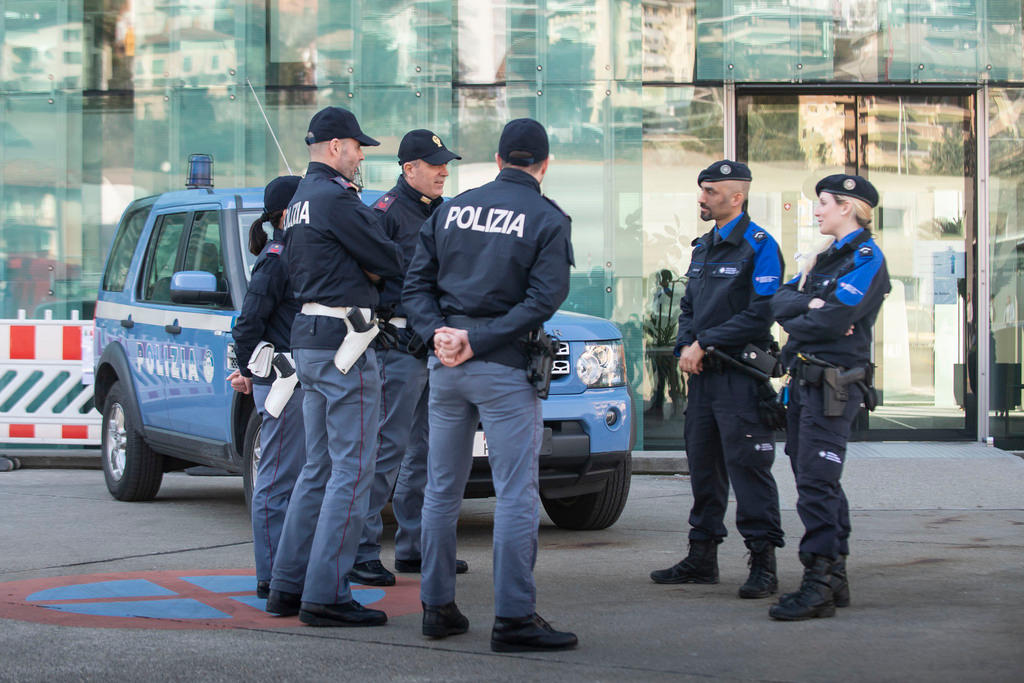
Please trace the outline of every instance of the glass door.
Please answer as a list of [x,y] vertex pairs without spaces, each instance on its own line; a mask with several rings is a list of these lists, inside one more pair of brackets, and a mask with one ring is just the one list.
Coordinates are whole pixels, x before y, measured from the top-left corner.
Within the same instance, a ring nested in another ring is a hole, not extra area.
[[914,440],[973,438],[976,431],[976,384],[977,336],[974,326],[976,293],[974,129],[973,96],[957,94],[762,94],[741,92],[737,98],[737,157],[750,165],[753,177],[749,214],[780,241],[789,274],[795,271],[795,253],[812,251],[820,238],[813,216],[814,186],[819,179],[833,173],[857,173],[869,179],[882,195],[871,229],[887,260],[893,288],[876,323],[873,353],[880,404],[876,412],[861,415],[855,425],[855,438]]

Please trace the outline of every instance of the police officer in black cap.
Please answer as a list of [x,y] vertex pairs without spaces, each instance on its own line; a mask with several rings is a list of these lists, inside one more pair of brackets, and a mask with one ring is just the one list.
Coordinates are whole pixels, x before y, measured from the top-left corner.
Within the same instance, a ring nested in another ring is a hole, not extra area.
[[[419,336],[409,327],[401,299],[403,278],[384,278],[377,312],[387,333],[376,340],[375,345],[381,376],[381,394],[379,447],[367,518],[350,579],[366,585],[393,585],[396,577],[380,563],[381,541],[383,527],[381,512],[393,492],[392,507],[398,526],[395,543],[395,566],[398,571],[419,572],[421,562],[420,537],[420,517],[426,480],[427,350]],[[395,186],[374,203],[373,208],[381,214],[385,233],[402,247],[406,262],[411,263],[420,227],[441,203],[449,162],[461,158],[445,146],[439,136],[429,130],[417,129],[407,133],[399,144],[398,159],[402,172]],[[468,571],[468,563],[458,560],[457,573]],[[417,435],[417,443],[409,441],[412,434]]]
[[[252,395],[261,418],[260,439],[261,457],[252,490],[252,520],[258,597],[268,598],[272,566],[292,489],[305,460],[305,435],[302,416],[303,390],[296,385],[280,410],[273,414],[267,410],[267,400],[276,377],[274,373],[264,377],[254,376],[249,367],[250,358],[260,341],[272,344],[274,353],[288,354],[290,347],[290,332],[299,306],[293,295],[283,257],[283,216],[301,179],[297,176],[282,176],[271,181],[264,190],[264,211],[250,226],[248,245],[250,252],[257,255],[241,310],[232,331],[238,367],[228,378],[234,390]],[[263,223],[269,223],[273,228],[272,240],[268,240]]]
[[365,608],[353,599],[347,574],[352,567],[366,513],[376,454],[380,383],[374,350],[365,346],[371,337],[373,310],[379,299],[373,279],[401,276],[404,267],[400,247],[385,236],[375,213],[361,202],[353,178],[363,157],[361,146],[380,144],[362,132],[353,113],[340,107],[327,107],[312,117],[306,137],[311,161],[285,216],[285,255],[296,298],[301,306],[292,328],[291,341],[297,373],[305,392],[303,407],[306,432],[307,459],[294,488],[274,565],[267,611],[282,615],[298,614],[302,622],[316,626],[371,626],[386,623],[385,612]]
[[569,217],[540,193],[540,183],[548,168],[548,137],[542,125],[531,119],[516,119],[504,126],[496,157],[500,171],[495,181],[459,195],[436,211],[420,232],[419,242],[403,291],[403,302],[414,328],[436,354],[428,362],[430,374],[428,478],[422,515],[423,576],[421,586],[424,636],[443,637],[466,632],[469,623],[455,605],[456,529],[463,492],[471,468],[474,437],[479,422],[487,435],[491,468],[497,496],[494,524],[495,619],[490,644],[494,651],[552,650],[576,647],[575,634],[556,631],[535,612],[536,593],[533,577],[539,520],[538,462],[543,426],[540,400],[526,373],[528,357],[521,341],[551,317],[567,295],[572,254]]
[[775,548],[783,545],[777,489],[771,470],[774,460],[774,432],[759,419],[758,380],[708,353],[710,346],[737,359],[749,343],[766,350],[772,345],[770,300],[780,283],[784,264],[777,244],[768,232],[753,222],[744,210],[752,176],[747,165],[726,159],[712,164],[698,175],[700,215],[703,220],[715,220],[715,227],[694,242],[686,289],[680,304],[679,329],[675,349],[680,369],[689,374],[685,437],[694,503],[690,513],[689,554],[672,567],[650,573],[655,583],[718,583],[717,546],[727,534],[724,522],[730,483],[737,500],[736,525],[750,553],[750,574],[738,593],[741,598],[764,598],[777,591]]
[[805,529],[798,552],[805,570],[799,591],[783,595],[769,610],[770,616],[781,621],[833,616],[836,608],[851,604],[846,569],[851,527],[848,502],[840,482],[851,425],[863,402],[873,405],[870,358],[873,325],[884,299],[891,288],[885,259],[869,231],[873,208],[878,205],[878,191],[865,179],[857,175],[835,174],[818,181],[815,190],[818,196],[814,212],[821,234],[830,238],[821,252],[803,261],[800,274],[777,291],[772,300],[772,311],[789,336],[782,358],[790,372],[786,451],[790,456],[798,492],[797,510]]

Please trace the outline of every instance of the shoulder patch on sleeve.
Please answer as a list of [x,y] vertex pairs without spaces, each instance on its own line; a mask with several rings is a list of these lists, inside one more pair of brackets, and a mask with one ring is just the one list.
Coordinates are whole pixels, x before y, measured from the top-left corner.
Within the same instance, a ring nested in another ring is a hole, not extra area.
[[274,241],[269,243],[269,244],[265,252],[269,255],[280,255],[283,253],[284,245],[279,242]]
[[871,246],[866,243],[859,248],[858,253],[861,257],[869,257],[873,255],[873,250]]
[[759,242],[765,240],[768,235],[764,230],[757,230],[753,235],[754,240]]
[[390,193],[386,193],[379,198],[373,205],[373,209],[386,213],[390,208],[396,199],[396,195]]
[[571,218],[555,201],[546,195],[541,195],[545,200],[553,206],[561,213],[566,216]]

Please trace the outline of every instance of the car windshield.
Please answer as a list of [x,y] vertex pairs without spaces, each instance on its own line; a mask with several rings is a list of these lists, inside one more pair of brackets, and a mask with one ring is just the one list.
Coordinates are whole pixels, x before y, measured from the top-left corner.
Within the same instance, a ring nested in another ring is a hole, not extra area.
[[[249,230],[251,225],[262,213],[257,210],[242,210],[237,213],[238,219],[241,249],[245,260],[245,274],[247,281],[250,277],[252,268],[258,256],[251,254],[248,248],[249,238]],[[264,222],[263,227],[269,238],[272,233],[269,223]]]

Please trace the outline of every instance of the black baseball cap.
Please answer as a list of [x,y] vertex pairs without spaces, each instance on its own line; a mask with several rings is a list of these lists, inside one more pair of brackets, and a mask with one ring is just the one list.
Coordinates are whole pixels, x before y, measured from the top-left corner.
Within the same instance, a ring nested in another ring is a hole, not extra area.
[[454,159],[461,159],[462,157],[449,150],[438,136],[430,130],[422,129],[417,129],[408,132],[403,138],[398,149],[398,159],[400,164],[420,159],[431,165],[440,165],[445,164]]
[[879,199],[878,190],[868,181],[859,175],[835,174],[822,179],[815,185],[815,194],[819,196],[821,192],[828,192],[835,195],[841,195],[853,197],[865,201],[873,208],[877,206]]
[[345,108],[333,106],[329,106],[316,113],[311,119],[305,139],[307,145],[336,139],[353,138],[360,144],[366,146],[378,146],[380,142],[366,135],[362,131],[354,114]]
[[520,166],[529,166],[544,160],[549,156],[549,145],[548,138],[545,128],[538,121],[528,118],[520,118],[508,122],[503,129],[499,142],[498,153],[501,159],[510,164]]
[[290,175],[277,177],[267,185],[264,192],[264,210],[266,214],[272,214],[278,211],[282,211],[287,208],[301,180],[299,176]]
[[705,182],[716,182],[728,180],[751,181],[752,175],[748,166],[744,163],[726,159],[722,159],[713,163],[699,173],[698,178],[698,186]]

